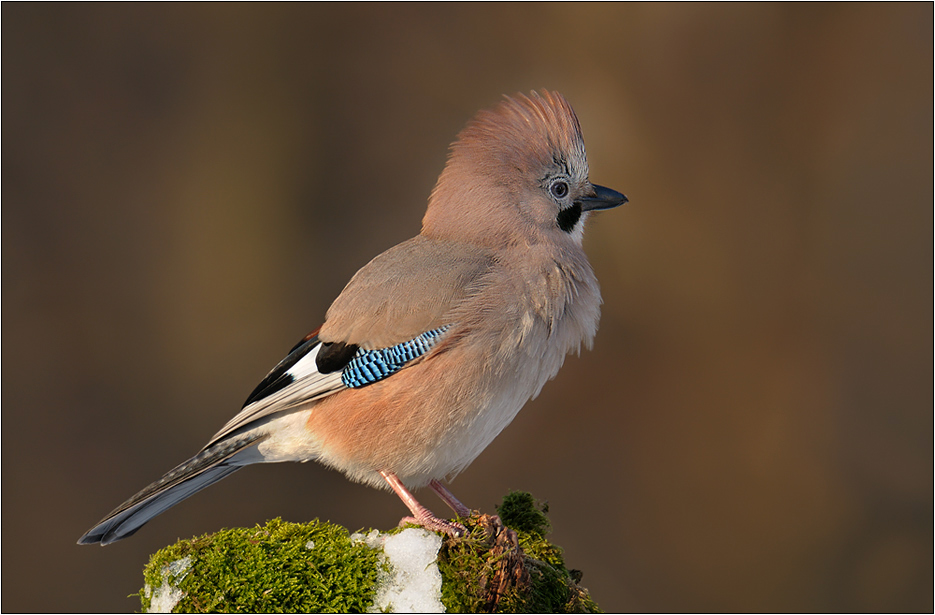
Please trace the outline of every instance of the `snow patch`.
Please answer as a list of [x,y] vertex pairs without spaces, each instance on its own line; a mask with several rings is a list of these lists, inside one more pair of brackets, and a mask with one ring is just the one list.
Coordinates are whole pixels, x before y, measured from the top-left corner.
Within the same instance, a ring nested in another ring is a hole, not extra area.
[[442,536],[422,529],[408,528],[395,535],[381,534],[375,529],[366,535],[354,534],[352,540],[366,543],[370,548],[383,550],[381,561],[387,564],[388,572],[381,569],[378,574],[376,598],[369,612],[422,613],[444,613],[445,608],[441,601],[441,574],[436,563],[437,555],[442,543]]
[[172,610],[185,595],[181,589],[174,585],[170,584],[169,577],[177,584],[185,578],[192,564],[191,555],[172,562],[164,567],[161,574],[162,584],[154,590],[147,584],[144,588],[144,593],[146,597],[152,596],[147,613],[171,613]]

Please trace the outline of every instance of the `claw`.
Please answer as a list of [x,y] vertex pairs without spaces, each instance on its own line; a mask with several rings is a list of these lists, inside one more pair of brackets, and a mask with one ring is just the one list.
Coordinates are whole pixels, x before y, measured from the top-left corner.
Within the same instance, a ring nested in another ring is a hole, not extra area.
[[468,530],[462,525],[456,522],[441,519],[430,514],[420,519],[412,516],[405,517],[400,520],[399,527],[403,526],[407,524],[411,524],[419,526],[429,531],[442,532],[454,538],[466,536]]

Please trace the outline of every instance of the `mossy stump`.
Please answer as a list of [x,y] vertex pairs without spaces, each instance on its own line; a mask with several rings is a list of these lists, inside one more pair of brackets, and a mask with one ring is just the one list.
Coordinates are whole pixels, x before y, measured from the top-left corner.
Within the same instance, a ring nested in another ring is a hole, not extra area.
[[[143,610],[164,607],[176,612],[372,612],[381,568],[387,569],[380,552],[351,537],[345,528],[316,520],[302,524],[273,519],[264,526],[229,529],[176,543],[154,554],[144,571],[145,587],[139,592]],[[586,590],[578,585],[582,573],[565,568],[561,549],[545,540],[550,528],[546,507],[538,507],[529,493],[515,492],[507,495],[497,509],[500,516],[478,515],[458,520],[469,529],[463,538],[445,537],[436,559],[442,580],[440,601],[448,612],[555,612],[578,613],[601,612]]]

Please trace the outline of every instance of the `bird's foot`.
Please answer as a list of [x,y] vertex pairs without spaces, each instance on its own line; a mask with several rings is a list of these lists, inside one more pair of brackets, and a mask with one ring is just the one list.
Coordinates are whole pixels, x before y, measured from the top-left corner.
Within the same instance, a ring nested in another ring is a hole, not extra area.
[[444,520],[437,517],[429,510],[420,504],[406,488],[394,473],[381,471],[382,476],[410,510],[413,516],[403,518],[399,524],[413,523],[431,531],[439,531],[453,537],[459,537],[467,534],[467,529],[459,523]]
[[401,526],[408,524],[418,525],[427,530],[432,531],[442,532],[454,538],[466,536],[467,532],[467,528],[459,523],[438,518],[425,508],[425,514],[418,517],[404,517],[399,524]]

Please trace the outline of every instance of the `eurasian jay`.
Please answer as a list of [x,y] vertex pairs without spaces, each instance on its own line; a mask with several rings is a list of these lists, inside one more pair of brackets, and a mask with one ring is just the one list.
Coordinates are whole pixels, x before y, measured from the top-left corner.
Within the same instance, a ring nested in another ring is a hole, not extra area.
[[461,518],[471,514],[442,484],[469,465],[559,370],[567,354],[591,343],[597,329],[601,300],[598,283],[582,248],[583,227],[590,211],[615,207],[628,201],[623,194],[591,183],[584,144],[576,114],[561,94],[545,91],[506,98],[493,109],[479,112],[452,143],[449,159],[431,194],[420,234],[382,253],[356,273],[326,313],[325,323],[302,339],[250,394],[241,410],[195,455],[122,504],[80,538],[79,544],[108,544],[131,535],[155,516],[242,467],[253,463],[314,460],[344,472],[351,480],[395,490],[413,514],[404,520],[456,536],[465,530],[461,524],[439,518],[417,502],[409,490],[430,485]]

